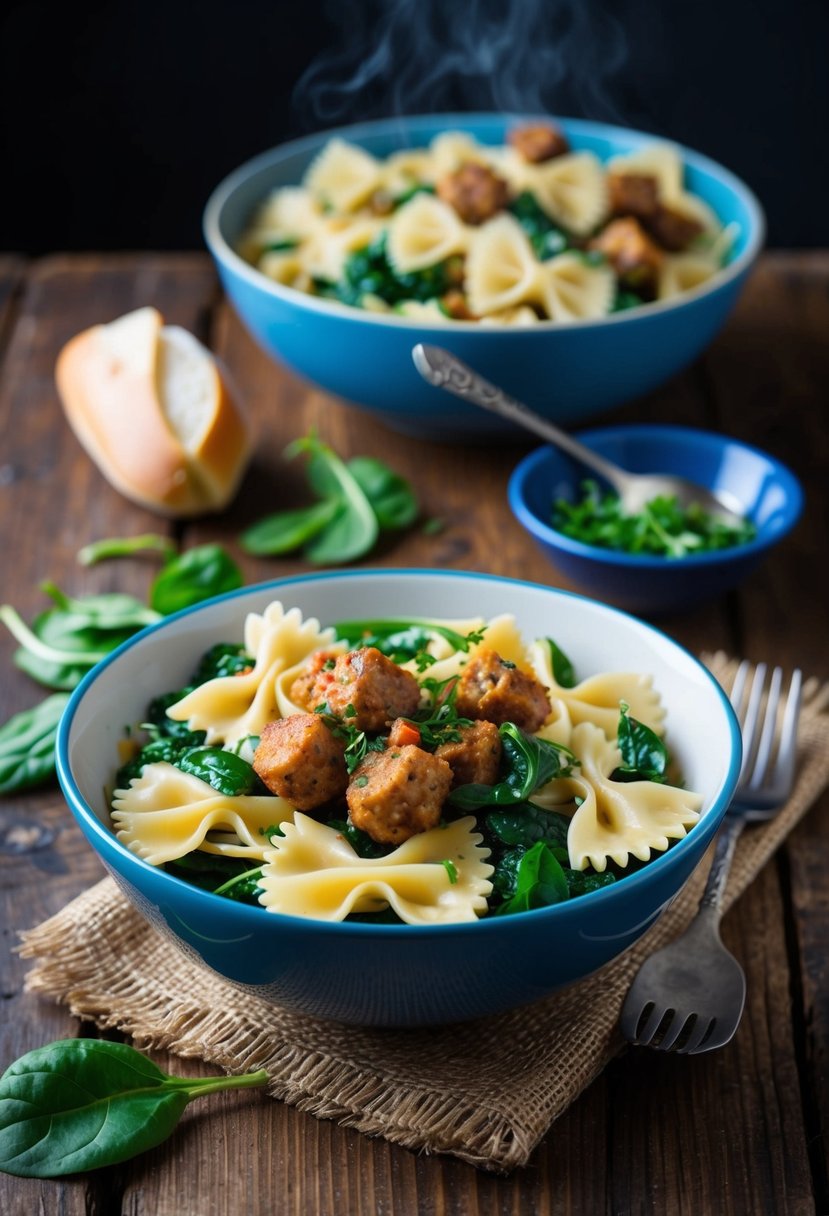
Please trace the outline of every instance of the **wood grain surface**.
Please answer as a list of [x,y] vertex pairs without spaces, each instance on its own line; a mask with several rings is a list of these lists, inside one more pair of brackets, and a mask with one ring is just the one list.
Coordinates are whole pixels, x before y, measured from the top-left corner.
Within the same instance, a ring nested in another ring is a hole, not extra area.
[[[381,455],[415,483],[426,515],[445,522],[436,536],[415,528],[372,556],[372,564],[481,570],[565,586],[510,515],[504,497],[509,472],[531,442],[462,448],[401,438],[277,368],[255,347],[223,300],[209,262],[200,255],[55,257],[29,264],[0,257],[0,524],[3,556],[0,595],[29,618],[46,605],[38,584],[48,577],[73,594],[117,588],[145,596],[154,566],[136,559],[83,570],[74,559],[79,546],[98,537],[165,530],[185,544],[218,539],[239,559],[248,582],[303,570],[295,559],[246,559],[235,542],[242,527],[269,511],[296,505],[305,494],[301,471],[280,458],[285,444],[312,426],[343,455]],[[253,1094],[217,1095],[187,1112],[170,1142],[125,1165],[57,1183],[0,1177],[0,1212],[7,1216],[43,1213],[149,1216],[410,1216],[531,1216],[655,1213],[683,1216],[828,1213],[829,1165],[829,800],[823,798],[726,919],[723,936],[748,971],[748,1005],[737,1039],[720,1052],[685,1060],[632,1050],[617,1060],[552,1129],[526,1169],[500,1179],[452,1159],[420,1157]],[[737,593],[659,625],[693,651],[720,648],[829,676],[825,568],[829,507],[826,397],[829,382],[829,254],[766,255],[730,323],[702,360],[657,393],[614,412],[612,421],[664,420],[719,429],[769,449],[790,464],[804,482],[808,505],[802,524]],[[60,345],[80,329],[149,302],[213,346],[229,367],[256,425],[256,459],[240,496],[227,514],[185,525],[166,524],[117,496],[87,459],[65,424],[52,381]],[[0,1067],[50,1039],[97,1033],[58,1007],[23,993],[24,966],[14,950],[18,931],[38,923],[99,877],[101,869],[55,789],[0,800],[0,901],[2,905]],[[35,703],[42,693],[12,665],[13,641],[0,634],[0,720]],[[155,1054],[160,1065],[185,1075],[206,1072],[199,1063]]]

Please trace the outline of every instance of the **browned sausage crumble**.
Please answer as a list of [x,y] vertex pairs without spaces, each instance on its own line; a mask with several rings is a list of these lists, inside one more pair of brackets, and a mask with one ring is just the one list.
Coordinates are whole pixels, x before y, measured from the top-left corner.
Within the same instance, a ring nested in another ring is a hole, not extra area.
[[437,826],[440,822],[441,810],[452,785],[452,770],[446,761],[412,744],[397,748],[388,748],[385,752],[370,752],[353,773],[346,794],[351,822],[378,842],[398,844],[414,835]]
[[434,754],[448,763],[452,771],[452,788],[468,784],[494,785],[497,781],[502,749],[500,734],[498,728],[492,721],[479,720],[469,726],[458,728],[459,739],[440,744],[435,750]]
[[344,795],[348,781],[343,741],[336,737],[318,714],[297,714],[265,724],[253,760],[254,770],[269,790],[301,810],[312,810]]
[[300,695],[304,698],[298,702],[313,710],[324,706],[335,717],[342,718],[359,730],[381,732],[397,717],[409,717],[418,709],[421,696],[420,687],[414,676],[397,665],[376,648],[366,647],[338,655],[333,664],[325,661],[309,683],[307,675],[301,675],[291,688],[291,696]]
[[508,143],[515,148],[526,161],[533,163],[539,163],[569,152],[570,146],[566,137],[560,129],[552,124],[529,124],[511,129],[507,137]]
[[643,229],[638,220],[631,216],[614,220],[596,237],[590,242],[590,248],[600,251],[608,258],[622,284],[646,298],[653,298],[656,294],[659,274],[665,255]]
[[485,166],[470,162],[439,179],[436,185],[437,194],[445,202],[451,205],[464,222],[471,225],[481,225],[506,207],[509,200],[509,190],[507,182]]
[[552,710],[546,688],[535,677],[520,670],[515,664],[503,659],[492,649],[482,648],[464,670],[458,684],[455,706],[461,716],[476,719],[484,719],[497,724],[512,722],[531,734],[539,729]]

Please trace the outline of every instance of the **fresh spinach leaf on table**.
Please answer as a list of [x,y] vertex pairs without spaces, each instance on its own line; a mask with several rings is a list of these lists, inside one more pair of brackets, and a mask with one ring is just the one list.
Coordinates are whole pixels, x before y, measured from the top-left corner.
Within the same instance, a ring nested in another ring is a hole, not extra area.
[[185,608],[190,607],[214,596],[238,589],[243,585],[242,575],[237,565],[225,550],[219,544],[205,544],[188,550],[166,562],[152,584],[149,597],[152,608],[162,615],[168,615]]
[[161,1143],[172,1133],[188,1103],[212,1092],[264,1085],[269,1077],[264,1070],[238,1076],[180,1078],[168,1075],[131,1046],[104,1040],[68,1039],[35,1049],[14,1062],[0,1079],[0,1170],[21,1177],[51,1178],[78,1173],[122,1162]]
[[313,434],[294,441],[285,450],[286,460],[301,454],[307,455],[306,474],[310,489],[320,500],[306,507],[272,514],[252,525],[240,536],[240,544],[245,551],[258,556],[276,556],[302,549],[307,560],[318,565],[346,564],[363,556],[371,550],[382,532],[401,530],[414,522],[419,512],[417,500],[410,484],[381,460],[361,455],[346,462]]
[[33,708],[16,714],[0,727],[0,795],[31,788],[53,778],[55,763],[54,756],[55,734],[60,717],[69,699],[67,693],[55,693]]

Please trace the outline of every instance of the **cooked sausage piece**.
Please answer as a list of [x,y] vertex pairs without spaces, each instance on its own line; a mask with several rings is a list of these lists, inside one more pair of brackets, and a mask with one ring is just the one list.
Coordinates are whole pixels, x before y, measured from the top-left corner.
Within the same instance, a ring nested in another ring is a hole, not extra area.
[[508,721],[531,733],[537,731],[552,711],[547,690],[535,677],[522,671],[513,663],[503,659],[492,649],[482,648],[465,669],[458,683],[455,704],[459,716],[480,719],[500,724]]
[[665,256],[643,229],[638,220],[630,216],[611,221],[603,231],[590,242],[590,248],[602,251],[610,262],[623,285],[630,288],[646,298],[652,298],[656,293],[659,272]]
[[607,179],[610,207],[613,214],[623,216],[633,216],[640,219],[647,219],[655,215],[658,204],[659,181],[653,176],[644,174],[610,173]]
[[313,709],[326,704],[331,713],[359,730],[381,732],[397,717],[411,717],[420,704],[420,686],[412,674],[399,667],[376,648],[367,647],[340,654],[332,667],[323,666],[310,690],[308,707]]
[[318,651],[311,656],[304,669],[292,684],[289,693],[291,701],[305,709],[312,710],[319,702],[318,698],[323,689],[334,680],[333,671],[337,657],[336,653]]
[[654,213],[647,221],[648,230],[660,245],[671,252],[679,252],[685,250],[697,236],[704,231],[703,226],[696,220],[675,210],[664,204],[659,204]]
[[401,747],[391,747],[382,752],[370,752],[355,770],[347,789],[347,799],[351,822],[380,843],[399,844],[414,835],[437,826],[440,820],[441,809],[452,785],[452,770],[446,761],[409,743]]
[[471,225],[480,225],[505,208],[509,198],[508,183],[485,166],[470,162],[439,179],[436,185],[437,194],[442,200],[451,205],[464,222]]
[[534,124],[512,128],[507,137],[509,144],[516,148],[522,157],[528,162],[535,163],[546,161],[569,151],[569,143],[563,132],[552,124]]
[[460,289],[455,288],[445,293],[440,302],[445,312],[454,319],[467,321],[478,320],[477,316],[469,309],[467,298]]
[[492,721],[478,720],[468,727],[460,727],[457,733],[461,736],[459,740],[440,744],[433,754],[449,763],[453,775],[452,787],[475,783],[494,785],[497,781],[502,749],[498,728]]
[[253,768],[268,788],[300,810],[311,810],[340,797],[346,792],[348,777],[344,755],[345,744],[333,734],[318,714],[297,714],[265,724],[254,755]]

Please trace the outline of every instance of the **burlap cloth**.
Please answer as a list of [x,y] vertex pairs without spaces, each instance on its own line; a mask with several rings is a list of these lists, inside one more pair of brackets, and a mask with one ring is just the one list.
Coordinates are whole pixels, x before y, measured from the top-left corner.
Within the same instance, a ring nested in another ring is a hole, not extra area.
[[[637,944],[598,974],[538,1004],[486,1020],[419,1031],[362,1029],[313,1020],[247,996],[190,962],[157,935],[107,878],[55,916],[24,935],[23,955],[35,959],[26,987],[65,1002],[75,1015],[128,1034],[141,1046],[164,1048],[185,1057],[197,1057],[232,1072],[267,1068],[272,1096],[315,1114],[420,1151],[449,1153],[485,1169],[504,1172],[524,1164],[546,1131],[622,1047],[616,1023],[629,982],[645,957],[682,931],[694,912],[708,868],[704,863],[672,906]],[[725,899],[727,907],[736,900],[829,781],[829,714],[823,713],[828,691],[813,681],[805,690],[797,784],[787,805],[771,823],[745,831],[739,843]],[[719,653],[707,661],[725,687],[729,687],[735,666]]]

